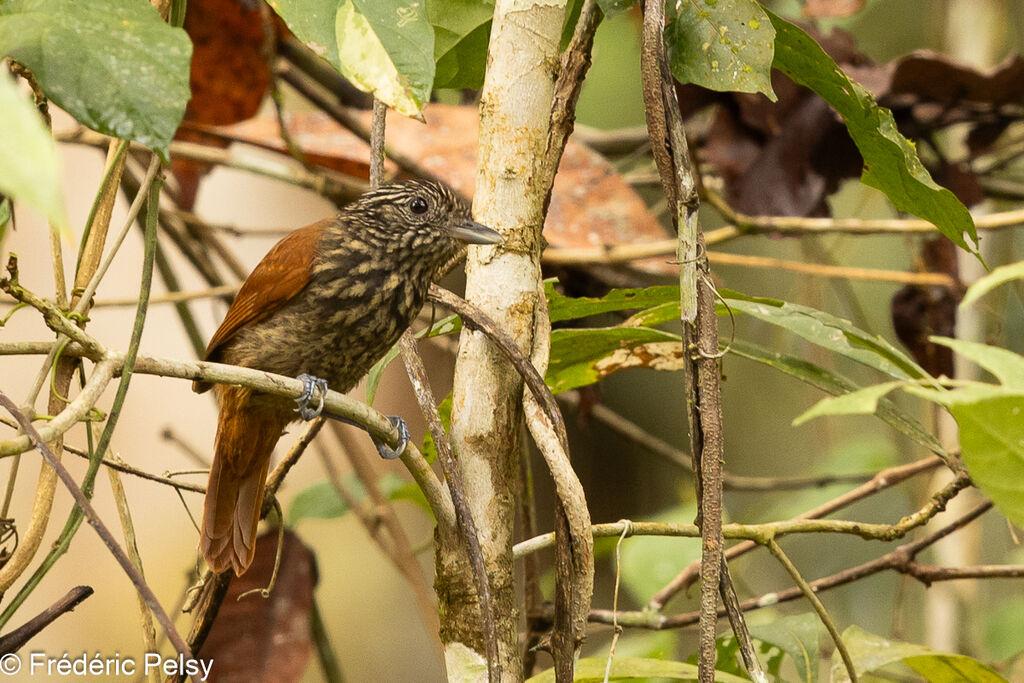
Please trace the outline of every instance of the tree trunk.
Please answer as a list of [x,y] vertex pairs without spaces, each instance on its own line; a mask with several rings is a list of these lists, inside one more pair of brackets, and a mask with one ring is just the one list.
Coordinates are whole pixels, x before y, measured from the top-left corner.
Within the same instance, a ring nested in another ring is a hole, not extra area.
[[[564,3],[547,0],[499,0],[496,4],[480,110],[481,123],[474,207],[475,219],[500,231],[507,241],[499,247],[471,248],[467,263],[467,297],[508,332],[527,356],[532,346],[533,312],[540,292],[540,247],[545,187],[537,181],[546,146],[554,81],[558,70],[560,37],[564,18]],[[467,496],[480,533],[491,585],[500,644],[499,655],[503,681],[522,680],[512,554],[522,381],[516,372],[481,334],[463,330],[453,388],[453,443],[463,471]],[[439,539],[436,588],[441,612],[441,633],[450,680],[466,680],[478,676],[485,648],[472,576],[460,544]]]

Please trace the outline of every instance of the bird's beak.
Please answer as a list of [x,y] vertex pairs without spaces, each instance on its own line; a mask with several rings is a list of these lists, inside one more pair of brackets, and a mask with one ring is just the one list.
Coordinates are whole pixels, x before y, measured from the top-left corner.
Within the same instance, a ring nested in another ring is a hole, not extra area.
[[501,235],[496,231],[483,225],[470,220],[451,226],[450,231],[453,237],[469,244],[488,245],[494,245],[502,243],[504,241]]

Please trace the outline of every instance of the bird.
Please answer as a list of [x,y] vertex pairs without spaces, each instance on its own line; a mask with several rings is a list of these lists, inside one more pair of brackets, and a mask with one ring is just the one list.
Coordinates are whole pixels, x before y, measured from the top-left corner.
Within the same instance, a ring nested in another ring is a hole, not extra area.
[[[468,208],[446,184],[423,180],[412,180],[372,189],[331,217],[292,232],[271,248],[242,285],[206,349],[204,360],[242,366],[303,379],[305,391],[298,401],[235,385],[219,384],[215,387],[220,406],[199,545],[210,570],[219,574],[232,570],[240,576],[254,560],[256,534],[272,451],[288,423],[318,415],[324,388],[347,393],[396,342],[420,311],[439,268],[457,254],[462,244],[494,245],[503,242],[499,233],[474,221]],[[192,389],[199,394],[210,389],[212,383],[196,380]],[[309,406],[316,389],[321,389],[319,408]]]

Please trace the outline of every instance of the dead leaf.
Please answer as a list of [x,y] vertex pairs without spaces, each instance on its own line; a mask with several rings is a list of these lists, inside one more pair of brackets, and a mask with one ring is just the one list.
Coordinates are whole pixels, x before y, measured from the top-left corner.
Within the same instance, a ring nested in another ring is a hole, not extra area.
[[238,601],[238,596],[248,591],[265,587],[269,583],[277,547],[277,530],[271,530],[258,537],[255,560],[246,573],[233,579],[210,632],[198,656],[203,659],[213,659],[210,681],[273,681],[282,683],[299,680],[306,668],[312,651],[310,623],[314,586],[317,580],[315,564],[312,553],[292,531],[285,531],[279,573],[270,597],[265,599],[260,594],[251,594]]

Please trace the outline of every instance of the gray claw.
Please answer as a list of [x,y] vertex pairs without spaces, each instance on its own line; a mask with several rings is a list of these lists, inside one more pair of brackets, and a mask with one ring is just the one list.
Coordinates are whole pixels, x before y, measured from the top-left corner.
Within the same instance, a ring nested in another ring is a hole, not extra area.
[[411,438],[410,433],[404,420],[398,416],[387,416],[388,420],[395,426],[399,433],[399,442],[394,450],[383,444],[373,441],[380,455],[384,459],[396,459],[404,452]]
[[[309,421],[319,416],[323,410],[324,404],[324,400],[327,390],[327,380],[304,373],[296,377],[303,382],[303,393],[294,400],[298,406],[294,411],[299,413],[303,420]],[[311,408],[310,404],[317,392],[319,389],[319,399],[318,404],[315,408]]]

